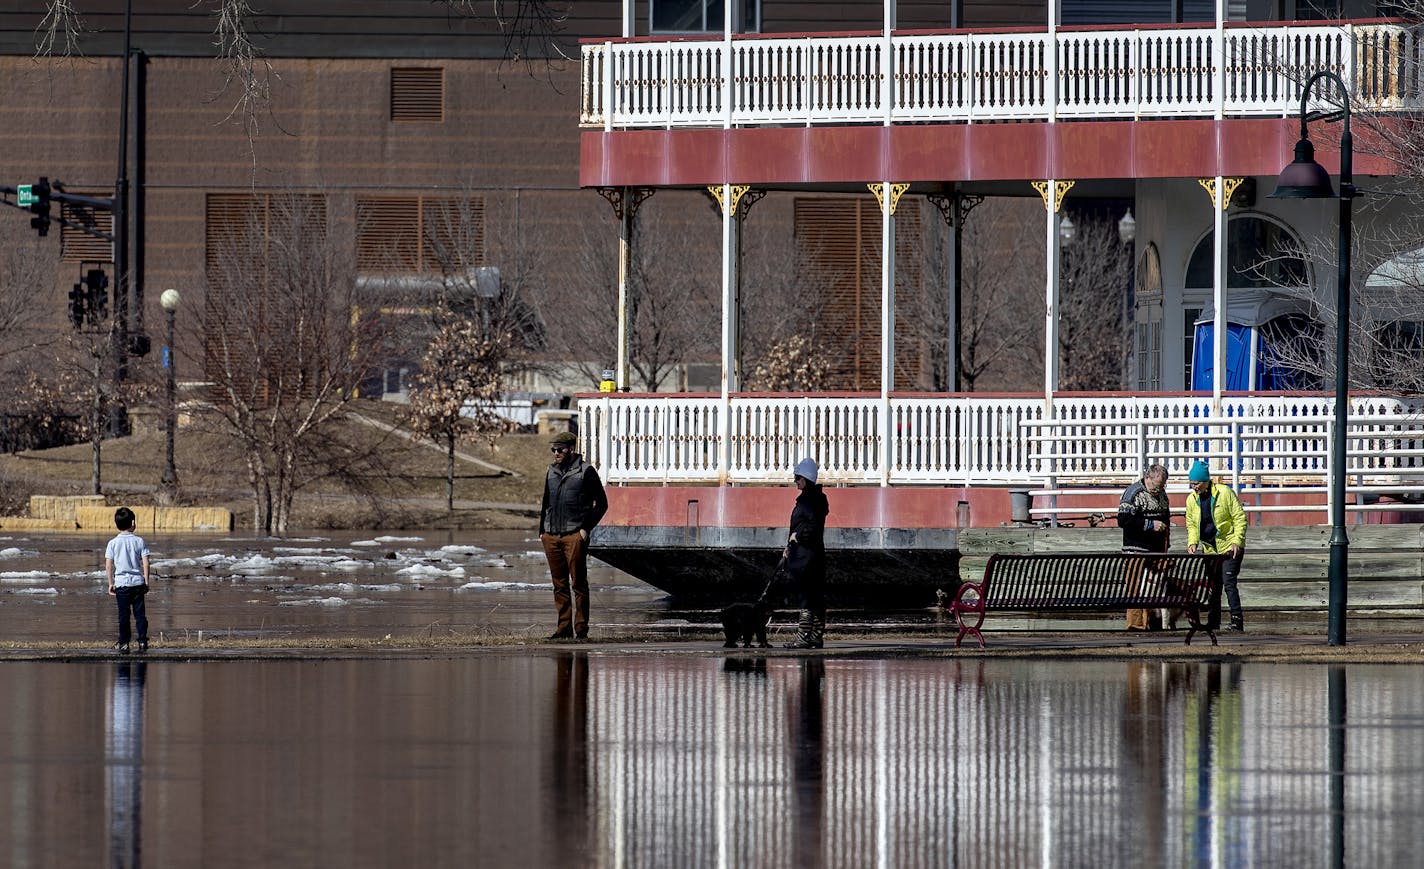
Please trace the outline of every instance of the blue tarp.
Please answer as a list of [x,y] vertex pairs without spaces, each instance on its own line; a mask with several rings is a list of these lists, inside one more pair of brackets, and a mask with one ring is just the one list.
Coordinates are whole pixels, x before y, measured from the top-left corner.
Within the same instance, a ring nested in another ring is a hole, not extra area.
[[[1254,389],[1260,391],[1286,390],[1303,387],[1296,372],[1281,363],[1279,351],[1270,342],[1298,327],[1296,321],[1310,313],[1306,299],[1258,289],[1231,290],[1226,310],[1227,330],[1225,391],[1244,391],[1252,389],[1250,374],[1254,364],[1256,377]],[[1208,304],[1195,322],[1191,390],[1210,391],[1214,385],[1213,339],[1214,335],[1214,309]],[[1253,333],[1258,335],[1256,359],[1250,359]]]
[[[1224,391],[1245,391],[1251,389],[1249,377],[1249,361],[1252,332],[1258,330],[1260,326],[1245,326],[1229,322],[1226,351],[1227,375]],[[1257,391],[1290,390],[1298,387],[1294,373],[1280,363],[1278,354],[1264,335],[1259,340],[1255,362]],[[1213,388],[1214,361],[1213,354],[1214,328],[1212,323],[1198,323],[1194,333],[1194,359],[1191,389],[1209,392]]]

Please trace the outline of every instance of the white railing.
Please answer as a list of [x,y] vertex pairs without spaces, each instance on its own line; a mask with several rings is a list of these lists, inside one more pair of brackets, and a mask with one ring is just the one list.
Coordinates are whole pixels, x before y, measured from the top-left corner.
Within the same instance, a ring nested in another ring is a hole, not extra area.
[[[1424,100],[1420,77],[1420,30],[1399,23],[1227,27],[1223,36],[1213,27],[1190,26],[1141,29],[1059,30],[1055,42],[1057,75],[1050,81],[1048,32],[916,33],[891,35],[889,57],[880,34],[778,37],[738,36],[731,41],[731,67],[721,38],[587,42],[582,51],[581,124],[607,128],[719,126],[724,122],[724,94],[730,93],[732,125],[891,122],[970,122],[980,120],[1039,120],[1051,117],[1096,118],[1213,117],[1218,110],[1229,116],[1289,116],[1298,112],[1300,83],[1315,71],[1333,70],[1352,88],[1358,109],[1417,109]],[[1215,81],[1219,65],[1223,66],[1224,86]]]
[[[890,397],[888,416],[879,395],[824,396],[750,395],[729,398],[674,394],[666,396],[588,396],[579,403],[582,447],[609,483],[785,483],[800,457],[816,457],[822,480],[835,484],[1025,486],[1060,492],[1071,486],[1122,487],[1151,462],[1163,462],[1176,477],[1201,457],[1243,494],[1258,491],[1325,493],[1329,483],[1334,398],[1320,395],[1228,395],[1217,412],[1209,395],[1056,395],[1050,406],[1041,396],[899,395]],[[1346,445],[1350,490],[1361,493],[1424,494],[1424,399],[1381,396],[1353,397]],[[889,469],[880,468],[880,445],[888,440]],[[730,434],[723,465],[723,424]]]

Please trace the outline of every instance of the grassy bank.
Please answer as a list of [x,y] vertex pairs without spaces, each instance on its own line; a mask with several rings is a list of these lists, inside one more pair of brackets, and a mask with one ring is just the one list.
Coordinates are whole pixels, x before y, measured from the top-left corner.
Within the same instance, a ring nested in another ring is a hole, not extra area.
[[[412,441],[391,430],[397,420],[397,407],[372,401],[357,407],[364,421],[344,425],[339,436],[378,451],[385,466],[381,473],[312,479],[296,498],[294,527],[311,529],[520,528],[530,525],[548,460],[547,437],[536,435],[505,435],[492,447],[483,442],[460,445],[459,451],[475,461],[456,459],[455,511],[446,510],[446,457],[443,448],[428,441]],[[232,510],[239,528],[252,528],[251,496],[246,466],[228,437],[196,426],[180,427],[175,440],[175,461],[179,483],[179,504],[222,507]],[[93,455],[89,443],[0,456],[0,514],[24,515],[30,496],[93,494]],[[162,431],[141,431],[131,436],[104,440],[101,455],[101,492],[111,504],[154,504],[165,459],[166,436]]]

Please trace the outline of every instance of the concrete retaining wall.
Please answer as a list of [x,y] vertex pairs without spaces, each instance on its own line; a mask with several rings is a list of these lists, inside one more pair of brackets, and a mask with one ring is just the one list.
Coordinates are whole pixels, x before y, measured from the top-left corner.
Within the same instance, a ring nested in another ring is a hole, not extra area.
[[62,523],[76,523],[76,510],[80,507],[103,507],[107,503],[103,495],[61,496],[34,495],[30,497],[28,513],[31,519]]
[[[182,507],[132,507],[136,521],[136,530],[140,533],[167,532],[197,532],[208,531],[227,532],[232,530],[233,522],[231,511],[219,508]],[[76,525],[81,530],[114,531],[114,506],[97,507],[83,506],[75,510]]]

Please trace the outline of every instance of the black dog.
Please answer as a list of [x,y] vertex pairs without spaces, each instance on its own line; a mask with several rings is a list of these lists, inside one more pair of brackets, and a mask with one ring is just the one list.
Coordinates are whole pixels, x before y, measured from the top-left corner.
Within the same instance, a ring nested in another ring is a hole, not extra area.
[[767,640],[766,629],[772,614],[771,607],[762,600],[755,603],[739,603],[728,606],[721,612],[723,629],[726,637],[724,648],[735,648],[740,640],[746,648],[751,648],[754,637],[759,647],[770,648],[770,644]]

